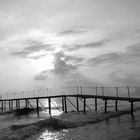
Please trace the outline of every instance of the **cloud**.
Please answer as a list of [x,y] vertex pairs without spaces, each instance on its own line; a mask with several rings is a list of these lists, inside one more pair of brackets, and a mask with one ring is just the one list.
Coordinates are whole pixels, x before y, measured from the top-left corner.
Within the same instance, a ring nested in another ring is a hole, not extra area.
[[45,54],[43,54],[35,56],[31,56],[28,58],[36,60],[41,58],[47,55],[47,53]]
[[66,61],[64,62],[68,62],[78,65],[76,64],[81,64],[85,59],[81,57],[71,56],[66,56],[64,60]]
[[134,57],[140,57],[140,42],[137,43],[129,46],[128,47],[126,53],[128,53],[128,55],[130,55]]
[[89,64],[93,64],[96,65],[109,63],[116,64],[120,64],[118,63],[125,64],[123,63],[127,64],[134,61],[136,62],[134,63],[138,62],[134,60],[139,59],[140,59],[140,43],[136,43],[136,44],[131,45],[127,47],[126,52],[114,52],[105,54],[89,59],[88,62]]
[[[43,80],[41,81],[47,80],[48,76],[49,75],[60,76],[61,78],[66,77],[70,77],[68,76],[72,74],[72,72],[75,72],[77,68],[77,64],[80,60],[80,58],[77,58],[70,56],[65,55],[63,51],[60,51],[54,54],[53,69],[51,70],[44,70],[38,74],[33,78],[36,80],[41,80],[39,81]],[[71,62],[75,62],[76,66],[73,64],[71,64]]]
[[63,51],[59,51],[61,52],[57,52],[55,55],[54,62],[54,69],[50,72],[52,72],[57,75],[62,75],[60,76],[65,75],[71,72],[72,71],[76,70],[76,66],[75,66],[71,64],[66,62],[65,59],[67,57],[64,53]]
[[64,30],[58,33],[58,35],[62,36],[69,35],[78,35],[84,33],[85,33],[90,29],[84,28],[75,28],[77,29],[72,29]]
[[41,72],[34,77],[35,80],[40,81],[46,81],[48,78],[47,71],[43,71]]
[[[37,41],[28,41],[26,42],[21,45],[26,46],[28,46],[19,51],[12,52],[12,55],[23,57],[29,57],[27,56],[33,53],[40,52],[38,51],[43,51],[47,52],[48,51],[52,51],[54,49],[51,44],[47,44]],[[42,54],[37,57],[30,57],[34,59],[35,58],[36,59],[42,57]]]
[[93,64],[98,64],[96,65],[100,64],[107,63],[112,63],[116,62],[121,61],[122,54],[121,54],[114,52],[115,53],[110,53],[101,55],[90,59],[89,61],[88,59],[88,63]]
[[15,26],[13,25],[17,25],[24,21],[24,19],[18,14],[20,13],[12,13],[8,14],[4,12],[1,11],[0,16],[0,27],[1,29],[7,27],[11,26],[9,25]]
[[135,73],[130,73],[129,71],[129,73],[125,71],[116,71],[110,74],[111,81],[112,80],[119,83],[126,84],[124,85],[136,86],[140,84],[140,75]]
[[83,44],[74,44],[70,46],[66,45],[63,46],[64,49],[69,51],[73,51],[78,50],[83,48],[87,49],[85,48],[94,48],[101,47],[107,43],[108,42],[110,41],[106,39],[103,39],[105,40],[101,40],[96,42],[91,42]]
[[65,55],[63,51],[60,51],[58,52],[54,54],[53,69],[51,70],[44,70],[35,76],[34,79],[40,81],[44,81],[48,79],[48,75],[50,77],[53,75],[55,77],[59,76],[58,77],[64,80],[66,78],[72,79],[70,78],[76,78],[76,74],[77,76],[79,75],[78,71],[76,71],[81,62],[85,59],[73,56],[69,56]]
[[132,35],[135,35],[140,33],[140,28],[135,29],[132,33]]

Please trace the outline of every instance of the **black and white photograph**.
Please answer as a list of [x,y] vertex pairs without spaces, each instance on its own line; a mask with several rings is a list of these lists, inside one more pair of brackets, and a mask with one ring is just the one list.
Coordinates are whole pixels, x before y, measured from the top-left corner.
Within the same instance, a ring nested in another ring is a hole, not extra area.
[[140,0],[0,0],[0,140],[140,140]]

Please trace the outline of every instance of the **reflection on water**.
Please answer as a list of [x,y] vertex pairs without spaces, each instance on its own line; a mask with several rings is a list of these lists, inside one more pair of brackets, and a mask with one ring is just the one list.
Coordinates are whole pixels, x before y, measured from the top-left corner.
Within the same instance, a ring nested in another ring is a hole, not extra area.
[[62,114],[64,112],[62,111],[56,110],[52,110],[51,112],[52,116],[57,116]]
[[63,130],[56,131],[50,130],[49,129],[45,131],[41,134],[37,140],[88,140],[86,139],[93,140],[132,140],[136,139],[138,140],[140,137],[140,132],[139,134],[140,128],[140,111],[136,111],[138,112],[135,112],[135,120],[132,119],[130,115],[126,114],[126,115],[114,118],[111,118],[107,120],[93,124],[88,124],[80,127]]
[[47,130],[44,132],[43,133],[38,140],[55,140],[53,139],[58,140],[60,140],[56,137],[58,137],[59,132],[55,132],[54,134],[54,132],[50,132]]
[[68,131],[68,130],[63,129],[65,130],[59,131],[61,132],[57,131],[49,131],[47,130],[41,134],[41,136],[36,140],[59,140],[64,138],[65,137],[65,133],[69,132]]
[[[54,109],[52,110],[51,111],[51,116],[58,116],[62,114],[64,112],[62,111],[61,111]],[[50,116],[48,112],[49,111],[44,111],[40,112],[40,117],[42,117],[46,118],[48,116],[49,117]]]

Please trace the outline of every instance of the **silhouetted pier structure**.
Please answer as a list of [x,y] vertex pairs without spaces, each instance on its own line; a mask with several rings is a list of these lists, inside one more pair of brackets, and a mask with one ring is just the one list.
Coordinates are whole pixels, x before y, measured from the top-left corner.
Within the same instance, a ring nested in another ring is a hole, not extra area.
[[[15,110],[23,108],[22,106],[21,108],[21,102],[23,103],[24,101],[24,108],[33,108],[35,109],[38,116],[39,116],[39,112],[40,108],[46,109],[45,108],[41,103],[40,100],[43,99],[44,99],[48,102],[48,106],[47,108],[50,115],[51,115],[51,112],[54,107],[50,106],[53,104],[51,104],[53,99],[61,99],[61,110],[66,113],[68,112],[67,102],[69,102],[76,110],[77,111],[83,111],[83,113],[86,113],[87,109],[92,110],[88,105],[87,103],[87,99],[94,99],[94,110],[97,111],[98,107],[98,99],[100,99],[104,101],[104,112],[107,113],[108,109],[108,101],[112,100],[113,102],[114,100],[114,110],[117,111],[118,111],[118,101],[125,101],[129,102],[131,106],[130,109],[130,113],[133,117],[133,113],[134,109],[133,104],[136,102],[140,102],[140,98],[132,97],[130,97],[130,88],[128,87],[126,88],[128,93],[128,97],[121,97],[117,94],[119,94],[119,88],[117,87],[115,88],[116,96],[109,96],[104,94],[104,87],[100,87],[101,91],[102,91],[102,95],[98,95],[98,87],[94,87],[95,89],[95,95],[89,94],[84,94],[83,90],[82,92],[82,87],[77,87],[77,94],[67,94],[67,95],[64,93],[60,95],[47,96],[43,96],[27,97],[5,99],[0,99],[1,105],[0,107],[2,112],[13,110]],[[79,102],[82,102],[83,106],[83,109],[81,110],[79,108]],[[74,98],[76,104],[73,103],[70,99],[70,98]],[[31,101],[34,101],[36,106],[34,107],[32,106]],[[59,109],[58,107],[55,108]]]

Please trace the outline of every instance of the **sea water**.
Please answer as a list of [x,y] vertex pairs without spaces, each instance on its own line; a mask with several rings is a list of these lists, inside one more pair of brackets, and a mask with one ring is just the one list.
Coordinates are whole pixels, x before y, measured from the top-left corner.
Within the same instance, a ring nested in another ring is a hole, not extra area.
[[135,120],[131,120],[133,119],[129,116],[131,115],[125,115],[121,117],[114,118],[106,120],[93,124],[88,124],[84,126],[79,127],[70,129],[64,129],[60,131],[49,131],[47,130],[43,132],[42,133],[37,139],[40,140],[79,140],[139,140],[140,138],[140,125],[139,112],[138,112],[135,114],[136,116]]
[[[49,119],[50,116],[49,116],[48,112],[43,112],[45,111],[40,112],[40,118],[39,116],[38,118],[36,114],[31,114],[27,116],[26,115],[16,117],[13,113],[8,114],[0,115],[0,139],[6,139],[4,138],[11,140],[15,139],[20,140],[20,139],[31,140],[88,140],[118,140],[116,139],[123,140],[135,140],[140,138],[140,111],[138,110],[134,112],[135,118],[132,118],[130,114],[128,114],[128,112],[121,114],[113,115],[114,116],[110,115],[114,113],[114,102],[109,102],[108,107],[108,113],[103,113],[104,111],[104,102],[100,101],[97,112],[93,111],[92,112],[88,111],[88,107],[87,109],[87,113],[85,114],[82,112],[71,112],[67,114],[62,114],[62,112],[55,110],[52,111],[52,115],[54,115],[54,118],[63,120],[66,125],[66,127],[59,129],[54,129],[50,125],[43,128],[39,125],[39,129],[38,127],[37,129],[35,123],[42,120]],[[120,110],[129,110],[129,103],[125,102],[126,103],[120,102],[118,106]],[[87,104],[94,110],[90,103]],[[27,126],[29,127],[23,127],[23,125]],[[73,125],[74,122],[77,125]],[[135,107],[139,105],[138,103]],[[70,106],[68,109],[70,110]],[[71,110],[73,110],[72,108],[71,106]],[[105,114],[106,115],[106,116],[104,119]],[[12,126],[16,126],[15,128]],[[19,134],[22,133],[22,135]],[[52,121],[54,120],[49,120]]]
[[[85,114],[81,111],[83,110],[83,102],[81,98],[79,101],[79,107],[81,112],[73,112],[77,111],[71,103],[67,101],[68,111],[71,111],[67,114],[63,114],[61,110],[61,102],[58,98],[58,100],[53,100],[53,104],[50,104],[53,106],[54,104],[58,106],[60,110],[55,109],[55,107],[52,111],[52,115],[51,120],[48,111],[40,111],[40,117],[37,117],[37,113],[33,113],[29,115],[15,116],[14,113],[10,113],[0,114],[0,140],[18,140],[22,139],[29,140],[119,140],[140,140],[140,112],[138,108],[134,113],[135,118],[132,118],[129,111],[130,109],[130,103],[126,102],[118,101],[118,113],[114,111],[115,109],[115,105],[114,101],[108,101],[108,113],[104,113],[104,100],[98,100],[98,111],[94,111],[94,99],[87,99],[87,105],[86,107],[87,111]],[[75,98],[69,98],[73,104],[77,104]],[[140,103],[134,103],[134,108],[140,107]],[[48,102],[44,100],[41,102],[45,104]]]

